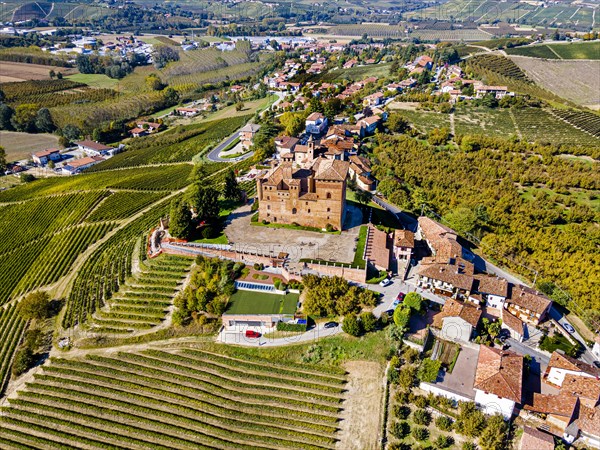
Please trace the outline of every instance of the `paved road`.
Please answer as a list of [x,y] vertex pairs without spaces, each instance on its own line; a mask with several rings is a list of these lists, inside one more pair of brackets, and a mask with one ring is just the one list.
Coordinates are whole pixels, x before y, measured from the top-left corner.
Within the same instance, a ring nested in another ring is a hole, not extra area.
[[218,145],[207,155],[207,159],[214,162],[234,162],[243,160],[248,158],[252,156],[254,152],[250,152],[237,158],[220,158],[219,155],[222,151],[239,137],[239,130],[238,130]]
[[[281,346],[316,341],[321,338],[334,336],[342,332],[341,325],[333,328],[324,328],[324,324],[320,324],[309,331],[299,335],[280,338],[261,337],[257,339],[255,338],[246,338],[244,333],[245,329],[233,330],[230,331],[222,330],[217,337],[217,342],[255,347],[266,347]],[[250,329],[258,330],[254,326]],[[264,332],[265,330],[260,330]]]
[[509,350],[521,355],[529,355],[533,358],[530,367],[532,372],[538,374],[542,374],[545,370],[548,365],[550,358],[547,354],[541,352],[534,349],[530,347],[525,344],[511,338],[505,340],[510,346]]

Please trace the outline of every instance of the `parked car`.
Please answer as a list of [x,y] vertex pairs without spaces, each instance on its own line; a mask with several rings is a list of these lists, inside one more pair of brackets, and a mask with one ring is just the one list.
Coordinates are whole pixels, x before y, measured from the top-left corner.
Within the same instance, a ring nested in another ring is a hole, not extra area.
[[385,313],[386,314],[391,317],[392,317],[394,313],[394,309],[388,309],[390,310],[386,310]]
[[595,367],[600,368],[600,361],[593,361],[594,366],[597,366]]
[[393,283],[392,282],[390,279],[386,278],[380,282],[379,284],[381,287],[385,287],[388,286]]
[[246,330],[245,335],[245,337],[250,338],[259,338],[261,337],[261,333],[251,330]]
[[568,323],[564,323],[563,326],[566,331],[572,334],[575,333],[575,329],[569,324]]
[[333,322],[328,322],[324,324],[324,328],[330,329],[328,328],[334,328],[338,326],[338,324],[339,323],[331,321]]

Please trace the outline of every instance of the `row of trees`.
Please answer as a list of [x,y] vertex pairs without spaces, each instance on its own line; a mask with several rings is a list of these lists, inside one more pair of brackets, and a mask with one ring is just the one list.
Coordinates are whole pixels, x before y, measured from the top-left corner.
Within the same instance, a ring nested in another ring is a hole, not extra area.
[[12,131],[14,130],[23,132],[34,133],[38,132],[43,133],[51,133],[55,131],[56,127],[48,108],[43,107],[41,108],[35,104],[20,104],[14,109],[6,103],[0,102],[0,129]]

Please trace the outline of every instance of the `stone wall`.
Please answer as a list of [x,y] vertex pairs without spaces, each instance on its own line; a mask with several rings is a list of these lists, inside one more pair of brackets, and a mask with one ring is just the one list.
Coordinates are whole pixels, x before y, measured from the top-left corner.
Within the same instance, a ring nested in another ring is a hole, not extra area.
[[362,284],[366,283],[367,273],[366,266],[365,269],[342,267],[329,264],[306,263],[308,268],[317,272],[323,276],[339,276],[353,282]]

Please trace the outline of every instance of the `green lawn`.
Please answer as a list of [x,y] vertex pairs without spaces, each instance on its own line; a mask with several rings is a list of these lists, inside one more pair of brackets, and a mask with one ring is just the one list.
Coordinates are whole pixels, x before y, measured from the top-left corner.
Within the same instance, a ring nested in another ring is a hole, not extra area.
[[106,75],[100,74],[83,74],[79,73],[66,77],[71,81],[84,83],[92,87],[98,88],[113,89],[117,87],[119,83],[119,80],[110,78]]
[[251,291],[239,290],[230,297],[228,309],[225,314],[294,314],[296,310],[296,306],[299,298],[299,294],[291,294],[283,295],[266,293]]
[[358,237],[357,246],[354,257],[353,265],[360,267],[364,267],[365,261],[363,257],[366,244],[368,226],[361,226]]

